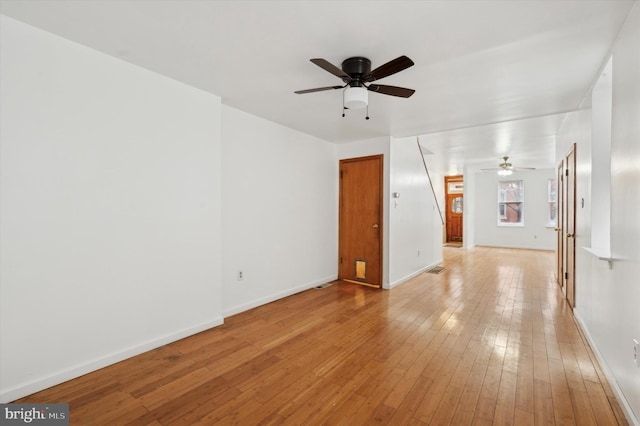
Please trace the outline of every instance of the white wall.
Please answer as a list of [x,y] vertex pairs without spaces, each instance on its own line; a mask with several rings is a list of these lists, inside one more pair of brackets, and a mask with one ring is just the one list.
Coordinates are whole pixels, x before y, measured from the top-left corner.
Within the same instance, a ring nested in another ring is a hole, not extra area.
[[632,362],[631,337],[640,342],[640,266],[640,76],[640,5],[637,1],[633,10],[613,50],[613,94],[612,117],[611,168],[612,193],[611,198],[611,256],[618,260],[613,267],[610,291],[614,289],[615,295],[605,291],[611,298],[611,316],[604,321],[609,321],[619,340],[613,346],[604,348],[608,353],[612,369],[635,414],[637,423],[640,424],[640,360],[636,366]]
[[[611,180],[611,161],[592,161],[591,166],[591,217],[592,221],[591,236],[591,247],[597,247],[598,251],[609,254],[610,250]],[[612,63],[610,59],[597,81],[592,92],[592,112],[591,127],[592,131],[591,158],[609,159],[611,155],[611,124],[612,102]]]
[[[433,191],[435,195],[437,203],[437,207],[440,211],[440,219],[442,230],[442,234],[440,237],[440,244],[446,243],[446,230],[442,225],[442,220],[446,221],[446,210],[445,181],[445,176],[456,176],[448,173],[446,174],[433,169],[433,165],[431,162],[432,155],[424,155],[425,160],[433,186]],[[463,175],[464,182],[463,199],[463,245],[466,246],[467,242],[466,227],[465,227],[467,218],[469,217],[467,207],[468,209],[468,201],[466,197],[469,195],[467,188],[467,177],[466,173],[461,172],[457,175]],[[435,134],[433,137],[437,137]]]
[[399,198],[391,198],[389,212],[389,289],[401,283],[442,261],[442,225],[434,197],[415,138],[391,139],[390,154],[390,193],[399,193]]
[[[555,177],[555,169],[541,169],[533,171],[518,171],[507,177],[500,176],[495,173],[487,173],[479,172],[475,174],[475,185],[473,211],[476,245],[518,248],[553,250],[555,246],[555,228],[547,226],[548,198],[548,179]],[[498,226],[498,182],[505,180],[524,180],[524,226]]]
[[221,247],[220,98],[2,16],[0,22],[1,126],[0,282],[0,401],[5,402],[221,323]]
[[[223,313],[228,316],[337,278],[338,216],[337,202],[338,168],[335,145],[223,105],[222,111],[223,127],[223,258]],[[243,280],[237,279],[242,270]]]
[[476,242],[476,237],[475,218],[476,212],[475,208],[476,204],[476,172],[465,167],[464,174],[464,203],[463,207],[464,211],[463,218],[463,246],[467,248],[471,248],[475,246]]
[[[640,280],[640,196],[640,88],[640,54],[640,6],[636,3],[613,48],[613,83],[611,154],[611,230],[610,239],[611,254],[614,259],[610,270],[608,264],[581,248],[590,246],[592,204],[586,198],[585,209],[577,209],[576,304],[574,312],[601,361],[611,383],[632,422],[640,425],[640,368],[634,364],[632,339],[640,339]],[[563,156],[571,143],[578,142],[578,173],[585,178],[577,182],[578,200],[582,197],[588,197],[591,178],[591,162],[608,161],[606,157],[589,158],[590,146],[590,110],[571,115],[564,123],[558,138],[558,159]]]

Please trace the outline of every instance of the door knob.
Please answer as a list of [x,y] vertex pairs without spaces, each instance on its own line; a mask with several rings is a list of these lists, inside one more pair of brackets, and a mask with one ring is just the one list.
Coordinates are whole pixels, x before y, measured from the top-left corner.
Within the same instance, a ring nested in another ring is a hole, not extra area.
[[374,224],[372,227],[377,229],[378,228],[379,228],[378,224]]
[[566,236],[568,238],[574,238],[574,233],[567,233]]
[[563,229],[559,228],[554,228],[555,231],[560,231]]

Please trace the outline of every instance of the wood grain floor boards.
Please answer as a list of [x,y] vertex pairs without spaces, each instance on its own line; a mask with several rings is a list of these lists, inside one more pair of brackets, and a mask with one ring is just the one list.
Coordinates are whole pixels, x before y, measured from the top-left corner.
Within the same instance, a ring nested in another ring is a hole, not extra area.
[[22,399],[17,402],[70,403],[71,425],[161,426],[176,425],[472,425],[627,425],[621,410],[594,355],[554,279],[554,254],[550,252],[491,248],[444,248],[444,270],[438,274],[422,273],[388,292],[338,281],[320,290],[312,289],[225,319],[225,324],[121,362]]

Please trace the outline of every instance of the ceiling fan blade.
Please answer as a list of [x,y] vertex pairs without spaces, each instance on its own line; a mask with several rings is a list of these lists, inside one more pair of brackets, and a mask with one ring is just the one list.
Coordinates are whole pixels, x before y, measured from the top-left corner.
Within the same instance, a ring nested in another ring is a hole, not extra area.
[[415,92],[415,90],[401,87],[393,86],[372,84],[366,88],[370,91],[377,92],[382,94],[400,97],[405,98],[412,96]]
[[414,62],[408,57],[403,55],[376,68],[363,78],[363,81],[368,82],[374,81],[383,78],[401,71],[410,67],[414,65]]
[[346,86],[327,86],[329,87],[324,87],[309,89],[296,91],[293,93],[299,94],[303,94],[317,92],[330,90],[339,89],[340,89]]
[[315,58],[309,60],[323,69],[340,78],[346,83],[350,82],[353,79],[341,69],[322,58]]

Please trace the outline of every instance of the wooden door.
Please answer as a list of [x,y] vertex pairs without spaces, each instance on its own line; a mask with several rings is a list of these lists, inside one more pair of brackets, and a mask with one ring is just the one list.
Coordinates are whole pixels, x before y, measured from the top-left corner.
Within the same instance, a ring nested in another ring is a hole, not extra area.
[[557,202],[556,215],[556,225],[555,229],[556,233],[556,274],[557,282],[562,288],[564,285],[564,260],[565,256],[564,251],[564,216],[565,218],[564,209],[565,203],[563,198],[564,196],[564,176],[565,172],[564,165],[564,161],[561,161],[557,170],[557,191],[556,198]]
[[566,158],[566,169],[565,173],[566,207],[565,238],[564,243],[566,256],[565,265],[566,297],[571,307],[575,307],[575,220],[576,198],[576,146],[574,144]]
[[446,231],[445,242],[463,243],[463,175],[456,176],[445,176],[445,207]]
[[447,194],[446,215],[446,224],[447,242],[463,242],[463,194]]
[[340,160],[339,230],[339,279],[379,287],[382,283],[382,218],[383,168],[383,155],[368,157]]

